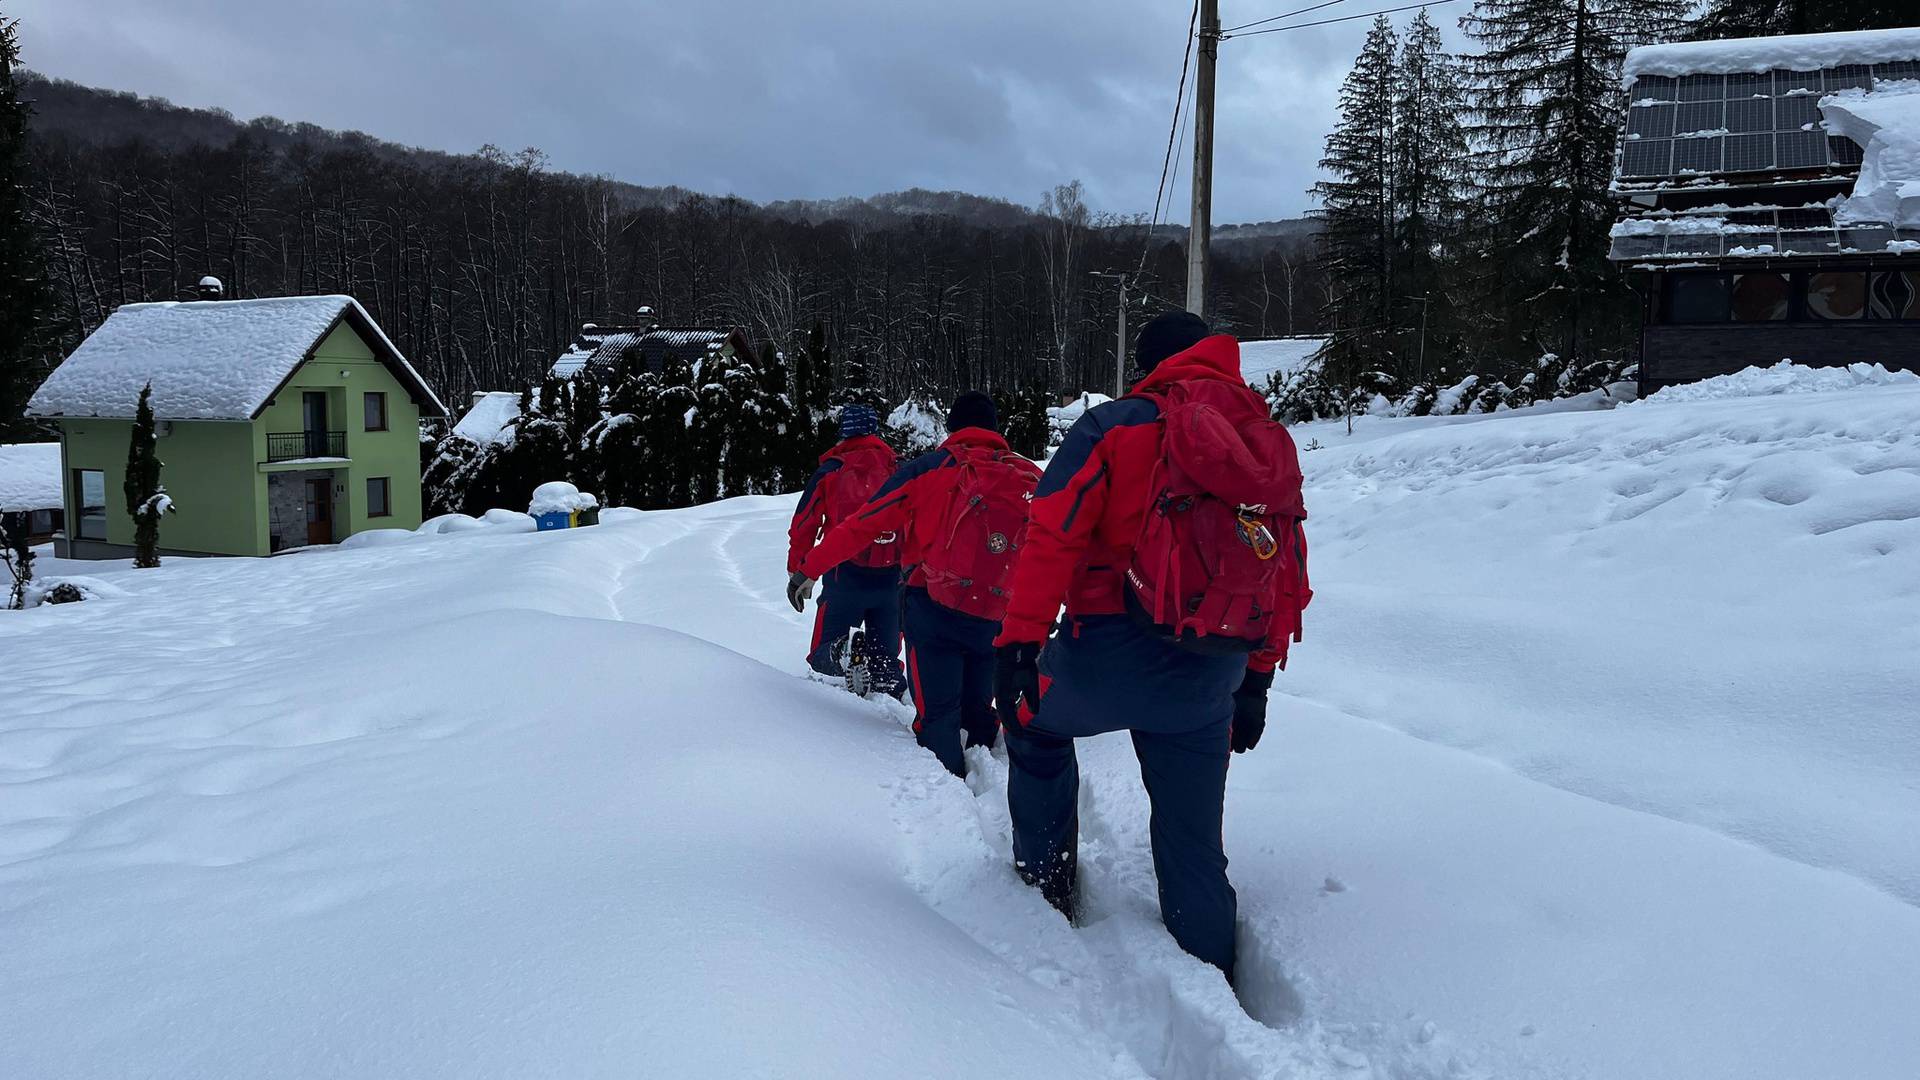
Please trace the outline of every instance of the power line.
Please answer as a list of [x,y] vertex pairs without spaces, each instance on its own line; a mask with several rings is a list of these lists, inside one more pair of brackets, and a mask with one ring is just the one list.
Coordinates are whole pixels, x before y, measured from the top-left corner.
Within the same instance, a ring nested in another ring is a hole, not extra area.
[[1427,8],[1458,1],[1456,0],[1426,0],[1426,2],[1410,4],[1398,7],[1310,22],[1250,31],[1240,34],[1223,34],[1222,39],[1229,37],[1247,37],[1327,25],[1410,10]]
[[1194,35],[1199,11],[1199,0],[1195,0],[1191,11],[1175,106],[1154,206],[1140,262],[1140,269],[1144,271],[1164,197],[1167,191],[1175,141],[1182,124],[1181,119],[1185,104],[1187,76],[1193,52]]
[[1238,31],[1330,7],[1346,0],[1325,0],[1325,2],[1282,14],[1227,28],[1222,31],[1223,35],[1234,33]]

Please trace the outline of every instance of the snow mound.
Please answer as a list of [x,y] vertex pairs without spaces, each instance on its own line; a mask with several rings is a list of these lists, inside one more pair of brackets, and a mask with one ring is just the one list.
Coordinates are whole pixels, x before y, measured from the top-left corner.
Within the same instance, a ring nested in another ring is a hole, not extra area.
[[595,509],[600,505],[594,494],[581,492],[575,485],[564,481],[554,481],[539,485],[534,491],[528,512],[531,517],[552,513],[568,513]]
[[1920,60],[1920,27],[1894,29],[1670,43],[1637,47],[1628,53],[1622,71],[1622,86],[1628,89],[1640,75],[1727,74],[1776,70],[1814,71],[1849,64],[1867,64]]
[[64,505],[60,472],[60,447],[58,443],[25,443],[21,444],[0,444],[0,513],[58,508]]
[[1810,367],[1785,359],[1767,367],[1752,366],[1735,373],[1662,389],[1647,397],[1639,404],[1658,405],[1781,395],[1830,393],[1881,386],[1920,387],[1920,375],[1905,371],[1891,371],[1878,364],[1858,363],[1840,367]]

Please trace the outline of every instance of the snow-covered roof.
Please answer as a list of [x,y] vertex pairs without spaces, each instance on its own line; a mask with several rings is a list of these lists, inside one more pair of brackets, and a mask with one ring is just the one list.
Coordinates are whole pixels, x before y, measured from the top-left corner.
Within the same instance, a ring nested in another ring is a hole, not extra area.
[[656,327],[585,330],[571,347],[556,360],[549,373],[559,378],[569,378],[578,372],[601,373],[614,371],[629,350],[637,349],[640,361],[656,372],[663,368],[669,357],[676,356],[695,364],[707,353],[721,348],[740,331],[733,329],[701,327]]
[[23,444],[0,444],[0,512],[15,512],[57,508],[63,505],[59,443],[27,443]]
[[478,394],[472,405],[453,428],[453,433],[465,437],[483,445],[495,444],[506,445],[512,443],[513,431],[506,426],[520,415],[520,393],[497,391]]
[[1622,71],[1623,87],[1630,87],[1636,78],[1645,75],[1729,74],[1778,70],[1802,71],[1819,70],[1844,65],[1920,61],[1920,27],[1909,28],[1671,43],[1637,47],[1628,53]]
[[331,295],[241,300],[127,304],[119,308],[63,362],[32,397],[27,412],[34,416],[132,417],[142,387],[151,382],[156,417],[185,420],[248,420],[254,418],[333,327],[348,319],[421,403],[422,415],[445,416],[444,406],[362,307],[351,296]]
[[1241,373],[1248,383],[1257,387],[1264,387],[1271,375],[1280,374],[1283,378],[1295,374],[1324,346],[1326,339],[1319,337],[1304,337],[1264,340],[1249,340],[1240,342]]
[[1849,89],[1821,98],[1820,105],[1828,131],[1845,136],[1863,147],[1864,155],[1853,191],[1834,207],[1835,220],[1843,224],[1866,223],[1920,228],[1920,80],[1877,81],[1872,90]]

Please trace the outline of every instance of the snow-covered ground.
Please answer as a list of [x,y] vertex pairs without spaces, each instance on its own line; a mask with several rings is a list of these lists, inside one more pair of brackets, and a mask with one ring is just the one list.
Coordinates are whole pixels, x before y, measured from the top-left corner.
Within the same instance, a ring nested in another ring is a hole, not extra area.
[[781,596],[786,498],[746,498],[673,514],[609,511],[601,527],[531,535],[516,516],[263,561],[174,561],[156,572],[44,562],[112,580],[124,593],[0,618],[0,1077],[525,1076],[1439,1077],[1907,1078],[1920,1056],[1920,744],[1920,619],[1920,385],[1897,379],[1772,393],[1765,378],[1603,411],[1539,411],[1303,427],[1318,597],[1262,746],[1232,763],[1226,839],[1243,908],[1244,1011],[1215,973],[1178,953],[1155,919],[1144,797],[1124,738],[1084,744],[1087,925],[1071,930],[1009,871],[1002,761],[975,751],[971,786],[949,778],[906,735],[902,712],[801,677],[806,625]]

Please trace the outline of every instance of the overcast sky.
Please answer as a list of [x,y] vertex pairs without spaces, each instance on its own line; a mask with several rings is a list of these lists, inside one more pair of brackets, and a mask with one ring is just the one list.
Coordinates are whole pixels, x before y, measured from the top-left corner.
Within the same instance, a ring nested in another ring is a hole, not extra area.
[[[448,151],[537,146],[561,169],[767,200],[865,195],[917,186],[996,195],[1031,205],[1048,185],[1079,177],[1095,208],[1125,213],[1152,209],[1180,66],[1190,0],[335,0],[0,0],[0,13],[20,19],[24,63],[50,76],[228,110],[243,119],[266,114]],[[1226,222],[1297,216],[1304,211],[1337,89],[1368,24],[1355,22],[1221,43],[1215,220]],[[1221,0],[1227,27],[1307,5],[1306,0]],[[1303,20],[1398,5],[1383,0],[1340,0]],[[1459,1],[1433,12],[1452,39]],[[1186,218],[1186,168],[1182,163],[1175,220]]]

